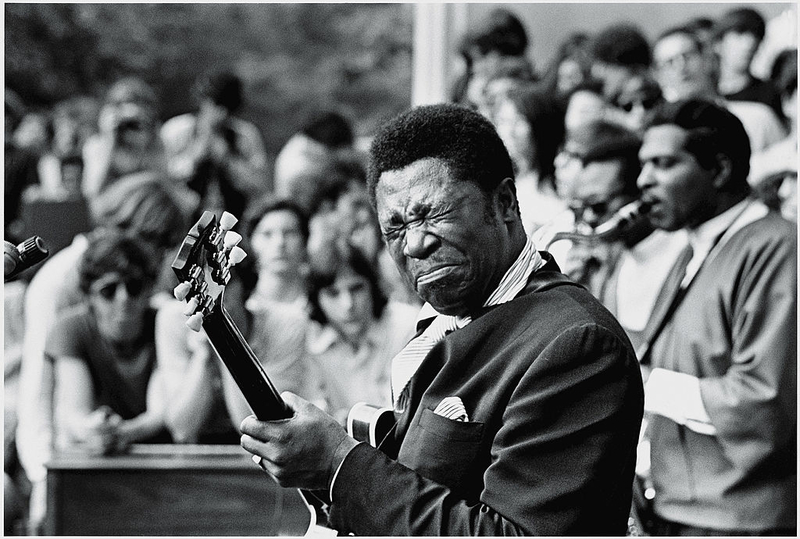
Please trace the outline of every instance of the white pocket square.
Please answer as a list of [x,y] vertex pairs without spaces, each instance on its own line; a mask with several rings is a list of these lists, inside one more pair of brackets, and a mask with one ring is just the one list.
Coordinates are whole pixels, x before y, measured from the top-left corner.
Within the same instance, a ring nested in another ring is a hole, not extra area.
[[436,414],[452,420],[465,422],[469,421],[468,415],[461,399],[456,396],[451,396],[443,399],[433,412]]

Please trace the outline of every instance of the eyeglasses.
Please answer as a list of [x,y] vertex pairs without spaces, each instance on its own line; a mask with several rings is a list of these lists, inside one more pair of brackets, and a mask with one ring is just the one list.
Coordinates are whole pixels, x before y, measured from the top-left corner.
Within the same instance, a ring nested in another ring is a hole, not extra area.
[[657,69],[674,69],[680,66],[682,66],[694,60],[699,59],[702,55],[701,51],[694,49],[690,50],[687,50],[656,62]]
[[556,154],[556,159],[562,162],[575,160],[583,164],[584,155],[576,151],[565,148],[561,148],[557,155]]
[[138,298],[144,290],[145,286],[144,282],[139,279],[130,279],[128,280],[116,280],[104,283],[100,282],[96,282],[90,289],[92,293],[96,293],[105,300],[112,301],[116,296],[118,287],[124,284],[128,297],[133,298]]
[[596,216],[605,216],[608,212],[612,202],[619,197],[623,193],[615,193],[610,195],[605,199],[592,202],[574,201],[570,202],[568,206],[570,210],[574,215],[576,221],[583,221],[584,215],[588,209]]

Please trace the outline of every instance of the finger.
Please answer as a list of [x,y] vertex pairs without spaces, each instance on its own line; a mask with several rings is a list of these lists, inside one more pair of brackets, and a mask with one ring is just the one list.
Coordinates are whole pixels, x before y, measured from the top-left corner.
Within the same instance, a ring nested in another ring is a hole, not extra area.
[[297,411],[305,409],[311,404],[301,397],[289,391],[285,391],[280,394],[282,398],[291,409]]
[[251,415],[244,419],[239,427],[242,434],[242,441],[246,437],[265,446],[268,444],[280,445],[285,443],[286,435],[286,430],[280,426],[287,420],[269,421],[259,421],[256,417]]
[[240,444],[246,451],[263,459],[268,460],[267,456],[268,450],[267,443],[248,435],[243,434],[240,439]]
[[255,415],[249,415],[240,423],[240,432],[247,434],[256,438],[265,440],[269,438],[270,429],[269,428],[271,422],[262,421],[255,417]]

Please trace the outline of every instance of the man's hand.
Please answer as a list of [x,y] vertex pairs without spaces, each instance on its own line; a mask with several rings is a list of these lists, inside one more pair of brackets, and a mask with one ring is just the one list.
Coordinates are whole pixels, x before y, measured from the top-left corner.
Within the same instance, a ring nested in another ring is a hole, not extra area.
[[261,421],[252,415],[244,419],[240,427],[242,433],[241,446],[254,455],[261,457],[261,465],[282,487],[293,487],[313,490],[328,489],[335,473],[345,456],[358,442],[349,436],[335,419],[305,400],[290,392],[284,392],[281,396],[294,412],[291,418],[273,421]]
[[118,450],[118,437],[119,427],[122,421],[121,417],[115,413],[107,406],[103,405],[87,416],[83,424],[84,434],[83,433],[85,447],[90,454],[103,455],[112,454]]

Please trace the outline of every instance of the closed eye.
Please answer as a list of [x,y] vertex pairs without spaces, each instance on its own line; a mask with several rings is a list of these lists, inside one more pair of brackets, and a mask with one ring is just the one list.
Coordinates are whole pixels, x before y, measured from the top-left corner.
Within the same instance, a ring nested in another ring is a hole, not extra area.
[[385,230],[382,230],[382,234],[387,241],[390,241],[396,239],[398,235],[402,232],[404,227],[395,227],[393,228],[389,228]]
[[457,209],[450,206],[438,209],[424,208],[424,211],[419,211],[416,216],[405,221],[399,216],[390,218],[388,225],[385,227],[381,227],[381,231],[384,237],[387,241],[393,241],[403,232],[410,227],[419,226],[423,224],[430,225],[434,225],[447,219],[448,215],[454,212]]
[[676,158],[670,157],[658,157],[651,160],[654,166],[658,168],[665,169],[673,167],[677,162]]

